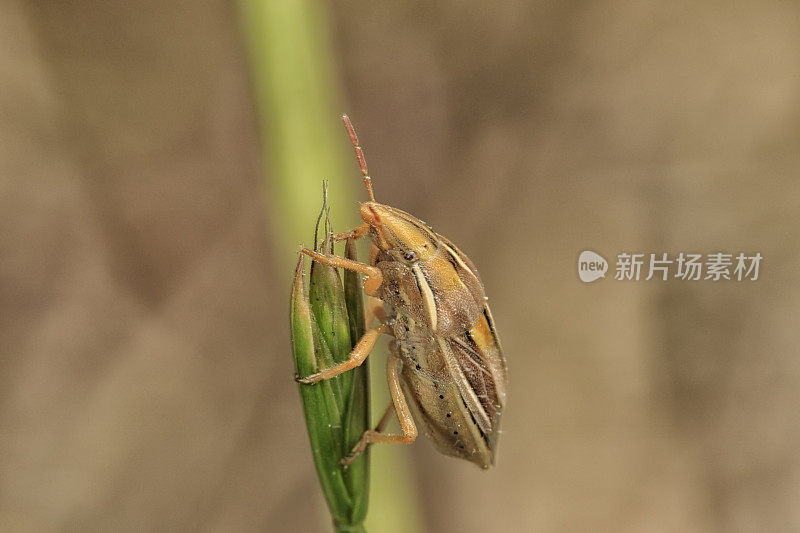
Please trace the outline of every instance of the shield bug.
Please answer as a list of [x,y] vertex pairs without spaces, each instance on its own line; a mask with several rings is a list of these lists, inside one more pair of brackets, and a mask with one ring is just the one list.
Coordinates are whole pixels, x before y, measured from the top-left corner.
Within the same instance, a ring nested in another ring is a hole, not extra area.
[[[364,154],[349,118],[345,114],[342,119],[352,142],[369,199],[360,205],[361,224],[351,231],[334,235],[333,240],[355,239],[368,236],[372,243],[369,264],[303,248],[301,252],[320,262],[365,274],[364,291],[385,304],[371,313],[380,323],[365,333],[346,361],[297,380],[312,385],[354,368],[365,361],[380,334],[392,335],[387,375],[392,402],[375,430],[367,430],[344,463],[348,463],[371,443],[386,442],[412,443],[418,434],[411,410],[441,453],[469,460],[486,469],[494,463],[499,433],[499,425],[506,395],[506,366],[501,346],[478,272],[471,260],[450,241],[407,212],[376,202]],[[392,411],[397,412],[402,434],[386,434],[383,429]]]

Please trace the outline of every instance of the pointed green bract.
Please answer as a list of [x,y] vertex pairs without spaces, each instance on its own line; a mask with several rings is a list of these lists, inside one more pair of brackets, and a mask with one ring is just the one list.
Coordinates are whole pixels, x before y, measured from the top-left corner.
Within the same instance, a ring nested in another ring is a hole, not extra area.
[[[370,428],[369,365],[369,357],[352,372],[352,391],[345,419],[345,440],[349,450],[356,444],[366,430]],[[345,470],[345,482],[354,498],[351,520],[355,523],[360,523],[365,519],[368,505],[369,483],[369,447]],[[349,321],[349,328],[353,346],[364,335],[365,327],[364,306],[361,285],[361,277],[359,273],[344,269],[344,288],[345,300]],[[345,251],[345,258],[357,260],[354,242],[348,238]]]
[[[304,409],[312,452],[320,482],[331,512],[335,522],[348,522],[352,513],[352,498],[344,482],[340,461],[342,450],[342,432],[331,430],[337,426],[341,427],[342,412],[338,407],[331,384],[324,381],[314,386],[300,385],[300,393]],[[293,350],[297,375],[308,375],[317,371],[319,359],[324,359],[324,343],[320,342],[319,335],[305,291],[304,284],[304,261],[301,255],[296,268],[290,307],[290,319]]]
[[[348,358],[352,348],[349,321],[342,283],[336,268],[317,262],[312,262],[309,289],[309,299],[313,315],[321,333],[321,339],[325,344],[331,359],[322,362],[321,367],[329,367],[344,361]],[[345,412],[350,399],[353,377],[352,372],[348,372],[328,380],[337,392],[336,398],[340,411]],[[326,239],[322,244],[320,251],[330,254],[331,247]]]

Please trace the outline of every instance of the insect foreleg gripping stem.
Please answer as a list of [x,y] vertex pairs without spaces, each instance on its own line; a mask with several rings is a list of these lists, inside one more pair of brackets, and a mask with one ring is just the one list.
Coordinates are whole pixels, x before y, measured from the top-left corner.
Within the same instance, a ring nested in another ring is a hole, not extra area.
[[371,296],[375,296],[383,280],[382,272],[376,267],[359,262],[344,258],[331,254],[324,254],[305,248],[301,248],[300,252],[310,256],[313,260],[330,266],[343,268],[365,274],[364,289],[365,293]]
[[368,223],[364,222],[352,230],[347,232],[338,233],[333,235],[332,238],[334,242],[339,242],[350,238],[354,239],[358,239],[364,236],[368,232],[370,227]]

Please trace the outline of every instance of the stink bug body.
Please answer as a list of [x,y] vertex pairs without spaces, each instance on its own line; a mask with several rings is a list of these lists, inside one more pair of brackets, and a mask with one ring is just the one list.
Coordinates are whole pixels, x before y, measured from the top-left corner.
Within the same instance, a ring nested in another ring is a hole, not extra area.
[[[347,361],[297,380],[308,385],[336,376],[359,365],[365,360],[380,334],[394,336],[388,363],[388,379],[392,402],[376,429],[366,431],[346,462],[350,461],[373,442],[413,442],[418,434],[411,409],[439,451],[445,454],[466,459],[484,468],[494,465],[501,414],[505,403],[506,365],[481,281],[474,265],[456,246],[415,217],[401,210],[376,202],[363,152],[349,118],[345,114],[342,118],[353,145],[369,197],[359,208],[363,223],[351,231],[334,235],[334,240],[355,239],[367,235],[373,243],[368,264],[306,249],[300,250],[321,263],[365,273],[364,291],[383,301],[386,308],[372,313],[382,323],[364,333]],[[387,434],[382,431],[392,411],[397,413],[403,434]]]

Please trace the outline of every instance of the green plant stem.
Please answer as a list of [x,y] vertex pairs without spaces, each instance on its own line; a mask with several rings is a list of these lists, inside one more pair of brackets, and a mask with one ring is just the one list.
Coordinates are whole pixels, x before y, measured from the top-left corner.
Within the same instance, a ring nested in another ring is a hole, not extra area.
[[[252,91],[261,137],[261,153],[263,168],[266,213],[270,227],[278,271],[288,271],[298,243],[310,243],[309,223],[316,219],[316,201],[320,181],[327,178],[332,184],[330,202],[336,208],[337,231],[353,228],[358,224],[356,201],[364,196],[358,173],[352,160],[352,150],[337,118],[345,110],[339,107],[340,93],[324,4],[316,0],[238,0],[239,12],[251,68]],[[418,505],[409,482],[408,469],[401,453],[387,450],[372,464],[377,479],[373,481],[371,510],[367,521],[373,531],[413,533],[420,530]],[[363,531],[362,525],[355,528],[334,523],[337,531]],[[385,390],[384,372],[378,371],[373,381]],[[388,400],[387,393],[376,402],[382,408]]]
[[[321,2],[310,0],[240,0],[239,5],[251,66],[253,93],[262,139],[262,155],[265,175],[270,177],[265,187],[267,212],[271,228],[281,228],[271,234],[278,250],[295,250],[298,243],[309,242],[308,223],[316,218],[316,200],[321,180],[328,179],[336,185],[331,189],[330,204],[337,207],[337,228],[348,229],[358,224],[356,209],[345,209],[356,204],[355,192],[361,182],[344,171],[348,144],[337,118],[342,112],[326,12]],[[290,262],[277,266],[288,269]]]

